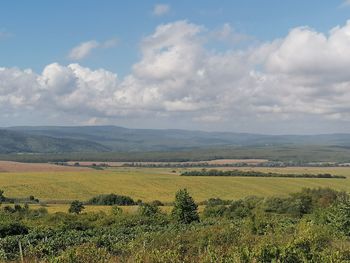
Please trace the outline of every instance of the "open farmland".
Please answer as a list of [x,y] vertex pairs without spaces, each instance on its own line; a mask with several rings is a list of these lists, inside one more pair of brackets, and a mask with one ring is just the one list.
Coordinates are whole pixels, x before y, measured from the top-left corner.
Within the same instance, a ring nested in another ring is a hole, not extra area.
[[81,167],[78,168],[65,166],[60,166],[52,164],[44,163],[24,163],[8,161],[0,161],[0,172],[20,172],[18,173],[25,172],[53,172],[74,171],[85,171],[88,169]]
[[253,170],[266,172],[271,171],[282,173],[330,173],[334,175],[345,175],[347,179],[286,178],[226,177],[186,177],[180,176],[180,172],[187,169],[155,168],[130,168],[124,167],[99,170],[88,169],[82,170],[71,167],[69,171],[52,171],[4,172],[0,173],[0,189],[3,189],[7,197],[26,197],[33,195],[43,201],[51,203],[64,203],[75,199],[86,200],[98,194],[116,193],[130,196],[135,199],[141,199],[145,201],[159,200],[163,202],[171,202],[174,198],[174,194],[178,189],[187,187],[197,201],[202,201],[212,197],[219,197],[223,199],[236,199],[250,195],[266,196],[275,195],[285,195],[289,193],[298,191],[304,187],[316,188],[321,187],[330,187],[340,190],[350,191],[350,168],[345,167],[309,168],[300,167],[280,168],[240,168],[244,170]]

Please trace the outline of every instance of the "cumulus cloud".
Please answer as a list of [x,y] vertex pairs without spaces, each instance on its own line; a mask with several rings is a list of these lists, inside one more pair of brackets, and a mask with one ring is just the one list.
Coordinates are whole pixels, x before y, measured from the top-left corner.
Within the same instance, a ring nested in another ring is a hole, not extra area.
[[109,48],[113,47],[118,44],[118,40],[116,39],[111,39],[101,43],[97,42],[96,40],[92,40],[81,43],[70,51],[68,55],[68,58],[72,60],[80,60],[85,58],[90,55],[92,51],[98,48]]
[[157,16],[161,16],[167,14],[170,10],[170,6],[167,4],[156,4],[153,9],[153,14]]
[[46,66],[41,73],[13,68],[0,68],[0,114],[8,114],[22,110],[58,112],[68,115],[84,116],[86,123],[106,123],[115,118],[141,119],[145,121],[160,118],[170,120],[180,118],[188,123],[227,123],[226,127],[237,127],[238,122],[256,132],[256,127],[285,121],[296,124],[309,119],[316,119],[323,122],[338,121],[350,123],[350,76],[348,72],[350,65],[350,22],[332,29],[327,34],[318,32],[308,27],[293,28],[284,38],[242,49],[234,49],[221,52],[213,51],[207,48],[203,35],[212,33],[202,26],[185,21],[177,21],[158,26],[152,34],[144,38],[141,43],[141,59],[133,65],[130,74],[120,80],[115,73],[102,69],[93,70],[74,63],[66,66],[55,63]]

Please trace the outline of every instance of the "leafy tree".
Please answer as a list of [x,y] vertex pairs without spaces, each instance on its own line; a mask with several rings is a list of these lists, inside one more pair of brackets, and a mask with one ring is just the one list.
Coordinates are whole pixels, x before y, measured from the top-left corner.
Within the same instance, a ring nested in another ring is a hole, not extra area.
[[70,207],[68,211],[70,213],[78,214],[82,212],[85,208],[82,202],[81,202],[77,200],[76,200],[72,202]]
[[174,220],[180,223],[187,224],[191,223],[192,222],[198,222],[199,220],[199,215],[197,210],[198,208],[197,204],[195,203],[193,199],[189,194],[187,190],[188,189],[181,189],[176,193],[174,205],[172,212],[172,216]]

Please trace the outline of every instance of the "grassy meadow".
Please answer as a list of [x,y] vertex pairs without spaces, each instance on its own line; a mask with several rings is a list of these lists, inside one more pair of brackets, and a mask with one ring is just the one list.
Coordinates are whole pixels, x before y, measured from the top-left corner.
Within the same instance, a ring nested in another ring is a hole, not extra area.
[[281,173],[330,173],[334,175],[343,175],[349,177],[345,179],[288,178],[239,177],[188,177],[180,176],[180,172],[187,169],[157,168],[131,168],[122,167],[118,168],[110,168],[103,170],[85,170],[52,172],[48,171],[36,172],[0,172],[0,189],[3,189],[7,197],[26,197],[33,195],[41,200],[50,203],[64,203],[76,199],[84,201],[96,195],[113,193],[131,196],[135,200],[139,199],[146,201],[159,200],[163,202],[172,202],[176,191],[181,188],[187,188],[192,194],[196,201],[200,202],[212,197],[219,197],[223,199],[236,199],[251,195],[263,196],[282,195],[298,191],[304,187],[314,188],[323,187],[329,187],[339,190],[350,191],[350,168],[344,167],[307,168],[303,167],[275,168],[239,168],[245,170],[253,170],[267,172],[271,171]]

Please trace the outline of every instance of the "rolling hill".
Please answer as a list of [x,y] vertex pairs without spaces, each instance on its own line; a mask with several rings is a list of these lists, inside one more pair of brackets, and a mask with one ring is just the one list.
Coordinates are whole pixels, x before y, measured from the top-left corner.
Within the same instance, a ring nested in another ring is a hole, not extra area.
[[146,129],[131,129],[115,126],[75,126],[71,127],[49,126],[35,127],[24,126],[20,127],[0,128],[0,153],[54,153],[77,152],[134,152],[157,151],[178,151],[194,149],[230,147],[247,147],[251,148],[258,147],[291,146],[319,145],[328,146],[335,146],[345,148],[350,148],[350,134],[299,135],[266,135],[243,133],[217,132],[212,132],[181,130],[170,129],[168,130]]
[[78,152],[100,152],[107,151],[111,150],[107,147],[91,141],[82,140],[65,138],[55,138],[48,136],[40,135],[31,135],[24,133],[15,131],[5,130],[0,130],[0,153],[4,154],[11,153],[55,153]]

